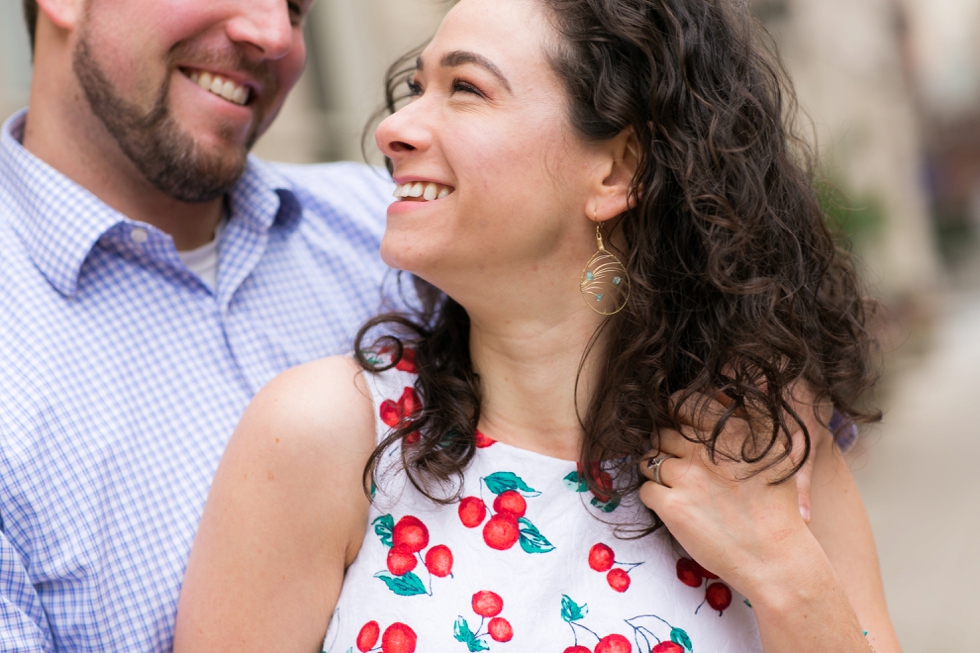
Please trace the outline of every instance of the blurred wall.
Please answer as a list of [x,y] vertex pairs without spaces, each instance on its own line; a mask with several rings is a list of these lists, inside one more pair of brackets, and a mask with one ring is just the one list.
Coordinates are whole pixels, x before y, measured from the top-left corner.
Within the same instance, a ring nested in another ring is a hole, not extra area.
[[4,119],[26,104],[29,91],[31,75],[30,47],[23,16],[21,2],[13,0],[0,0],[0,119]]
[[925,175],[920,117],[910,67],[908,16],[897,0],[754,0],[753,7],[775,38],[808,119],[812,120],[812,132],[824,173],[846,196],[851,209],[843,217],[865,218],[855,236],[873,288],[886,299],[899,302],[909,297],[926,296],[940,281],[940,265],[933,232]]

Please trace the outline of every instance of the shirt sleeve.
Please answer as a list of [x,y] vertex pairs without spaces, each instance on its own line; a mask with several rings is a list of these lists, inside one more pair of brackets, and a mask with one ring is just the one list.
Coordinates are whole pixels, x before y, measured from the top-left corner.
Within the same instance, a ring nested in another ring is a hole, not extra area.
[[39,596],[18,553],[4,532],[0,531],[0,651],[7,653],[54,653],[54,639]]

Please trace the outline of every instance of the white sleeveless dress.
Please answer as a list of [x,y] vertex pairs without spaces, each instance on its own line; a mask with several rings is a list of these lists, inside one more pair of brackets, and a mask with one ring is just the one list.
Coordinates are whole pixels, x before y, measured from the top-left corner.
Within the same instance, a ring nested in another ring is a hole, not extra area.
[[[618,506],[590,492],[580,480],[577,465],[480,437],[476,456],[466,472],[462,501],[448,506],[436,505],[416,491],[396,465],[378,479],[363,545],[348,572],[322,648],[327,653],[471,653],[481,651],[497,653],[747,653],[762,651],[757,626],[749,603],[681,553],[664,529],[640,539],[619,539],[614,525],[642,523],[643,505],[627,497]],[[373,397],[379,440],[418,406],[413,362],[405,359],[396,370],[366,375]],[[392,466],[401,453],[393,446],[385,456]]]

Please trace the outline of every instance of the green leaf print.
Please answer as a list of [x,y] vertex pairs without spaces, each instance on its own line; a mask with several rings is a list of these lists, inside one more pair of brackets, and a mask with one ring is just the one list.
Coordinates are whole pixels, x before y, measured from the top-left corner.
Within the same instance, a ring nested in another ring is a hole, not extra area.
[[590,501],[593,506],[606,513],[610,513],[616,509],[620,504],[620,499],[614,499],[604,502],[595,497]]
[[683,647],[687,652],[693,651],[693,645],[687,633],[682,629],[676,627],[671,630],[670,637],[673,642]]
[[512,490],[520,492],[524,497],[538,497],[541,493],[528,486],[522,479],[513,473],[509,472],[499,472],[487,476],[484,481],[490,491],[495,495],[499,495],[504,492]]
[[388,514],[376,518],[372,523],[376,534],[384,545],[390,548],[393,546],[393,531],[395,523],[392,515]]
[[588,484],[582,479],[577,471],[573,471],[564,477],[563,481],[565,485],[570,491],[578,493],[586,493],[589,489]]
[[423,594],[427,594],[425,586],[421,579],[413,572],[409,572],[401,576],[394,576],[387,572],[380,572],[374,575],[386,583],[389,589],[399,596],[414,596]]
[[562,619],[569,623],[583,619],[588,613],[588,608],[587,604],[579,605],[567,595],[563,595],[561,603],[562,604],[561,613]]
[[471,653],[475,653],[479,651],[489,650],[489,646],[481,639],[477,638],[470,628],[466,620],[460,615],[454,624],[454,636],[457,641],[467,644],[468,649]]
[[546,537],[542,535],[532,522],[523,517],[518,519],[520,539],[520,544],[523,550],[528,553],[546,553],[556,549]]

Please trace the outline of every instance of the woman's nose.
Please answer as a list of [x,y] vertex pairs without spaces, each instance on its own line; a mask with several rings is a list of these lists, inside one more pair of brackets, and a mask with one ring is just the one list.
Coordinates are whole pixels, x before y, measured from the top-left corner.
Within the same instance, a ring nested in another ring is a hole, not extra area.
[[385,156],[393,160],[400,158],[409,153],[424,151],[430,147],[432,138],[431,132],[427,127],[421,107],[421,101],[417,100],[389,116],[378,126],[375,136],[378,147]]

